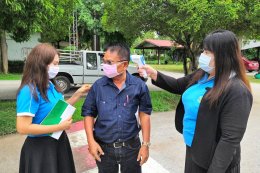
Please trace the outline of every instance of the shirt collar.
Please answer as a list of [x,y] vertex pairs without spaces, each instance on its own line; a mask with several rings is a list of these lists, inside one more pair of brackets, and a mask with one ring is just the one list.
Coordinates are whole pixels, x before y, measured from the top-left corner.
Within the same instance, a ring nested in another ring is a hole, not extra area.
[[[199,83],[205,83],[215,79],[215,77],[210,78],[212,79],[207,80],[209,75],[206,73],[205,74],[198,82]],[[230,79],[236,76],[236,72],[232,71],[231,72],[229,78]]]
[[202,78],[198,80],[198,83],[205,83],[211,81],[213,81],[215,78],[215,76],[213,77],[208,80],[208,78],[209,74],[205,73],[205,74]]
[[231,71],[229,78],[230,79],[236,76],[236,72],[235,71]]

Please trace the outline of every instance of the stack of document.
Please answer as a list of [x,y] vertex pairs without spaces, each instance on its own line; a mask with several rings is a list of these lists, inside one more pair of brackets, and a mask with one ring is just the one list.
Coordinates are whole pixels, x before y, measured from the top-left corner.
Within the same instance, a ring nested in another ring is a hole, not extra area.
[[[49,113],[44,119],[41,123],[43,125],[53,125],[58,124],[62,122],[72,116],[75,111],[76,108],[66,102],[62,100],[59,100],[53,108]],[[59,139],[63,131],[60,131],[52,133],[51,132],[50,136],[56,139]]]

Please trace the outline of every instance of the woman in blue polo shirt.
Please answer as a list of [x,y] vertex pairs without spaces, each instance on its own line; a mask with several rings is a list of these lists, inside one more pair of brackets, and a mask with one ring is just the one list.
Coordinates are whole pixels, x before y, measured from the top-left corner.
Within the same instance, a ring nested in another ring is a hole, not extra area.
[[[248,119],[252,104],[252,97],[250,85],[245,73],[245,69],[242,62],[240,48],[235,34],[230,31],[224,30],[218,30],[211,33],[204,39],[203,46],[204,50],[199,59],[199,65],[200,69],[191,74],[181,78],[177,79],[167,76],[155,70],[149,66],[143,67],[151,78],[153,84],[175,94],[181,95],[181,99],[176,109],[175,124],[176,128],[183,136],[186,147],[185,173],[240,173],[240,143],[246,129]],[[138,71],[142,76],[142,69]]]
[[[22,134],[27,134],[28,136],[25,141],[21,151],[19,173],[71,173],[75,172],[75,168],[72,153],[67,135],[64,130],[69,129],[72,123],[72,119],[70,118],[57,125],[39,125],[42,121],[60,99],[65,100],[57,85],[53,79],[57,74],[59,70],[58,63],[59,65],[59,54],[55,48],[48,44],[40,44],[34,47],[27,58],[24,69],[21,84],[18,90],[17,99],[17,131]],[[88,85],[84,85],[75,92],[71,98],[66,101],[72,105],[85,93],[90,89]],[[63,131],[61,137],[57,140],[47,135],[57,131]]]

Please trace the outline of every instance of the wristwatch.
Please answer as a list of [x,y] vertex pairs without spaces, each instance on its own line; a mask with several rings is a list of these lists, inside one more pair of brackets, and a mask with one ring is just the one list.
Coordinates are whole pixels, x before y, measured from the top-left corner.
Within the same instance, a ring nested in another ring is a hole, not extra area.
[[149,147],[151,146],[151,143],[149,142],[142,142],[142,145]]

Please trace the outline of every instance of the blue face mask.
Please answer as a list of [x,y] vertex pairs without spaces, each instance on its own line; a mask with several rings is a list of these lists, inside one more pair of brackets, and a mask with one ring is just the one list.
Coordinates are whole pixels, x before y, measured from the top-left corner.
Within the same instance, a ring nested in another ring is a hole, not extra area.
[[200,68],[206,72],[209,73],[214,69],[214,67],[210,67],[209,65],[211,60],[211,57],[206,55],[207,54],[201,53],[200,57],[199,58],[199,68]]

